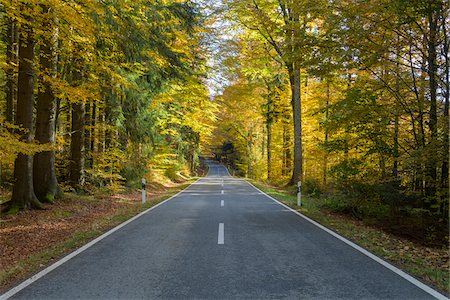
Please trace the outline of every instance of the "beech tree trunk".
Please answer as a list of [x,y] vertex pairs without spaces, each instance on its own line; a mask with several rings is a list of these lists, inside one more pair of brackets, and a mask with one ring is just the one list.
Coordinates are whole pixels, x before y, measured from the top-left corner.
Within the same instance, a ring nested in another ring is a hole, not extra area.
[[5,117],[6,121],[10,123],[14,123],[14,119],[15,105],[17,97],[17,78],[15,74],[17,70],[14,64],[17,64],[18,46],[18,30],[16,22],[12,20],[8,19],[7,31],[5,36],[6,52],[6,68],[5,73],[6,77],[6,81],[5,85],[6,89],[6,113]]
[[266,149],[267,155],[267,177],[268,181],[271,181],[272,179],[272,124],[273,126],[272,122],[268,122],[267,125],[267,145],[266,143],[267,151]]
[[[449,109],[450,87],[450,70],[449,47],[449,39],[446,27],[446,18],[441,15],[442,21],[442,26],[444,39],[443,46],[443,55],[445,58],[445,69],[444,104],[444,117],[443,152],[444,154],[441,171],[441,187],[445,192],[444,196],[448,205],[449,179]],[[444,212],[444,209],[441,210]]]
[[[328,147],[329,131],[329,115],[330,95],[330,84],[329,80],[327,80],[326,93],[326,97],[325,118],[325,130],[324,143],[326,147]],[[323,185],[326,190],[327,186],[327,178],[328,162],[328,158],[329,154],[328,149],[326,149],[323,161]]]
[[274,105],[274,95],[275,93],[271,83],[267,83],[268,93],[267,100],[266,123],[266,135],[267,141],[266,145],[267,159],[267,180],[270,181],[272,180],[272,130],[274,118],[274,113],[273,109]]
[[[34,52],[35,42],[33,34],[33,30],[29,22],[22,25],[19,38],[19,63],[17,108],[16,119],[16,125],[20,126],[21,141],[28,143],[32,142],[33,124],[33,105],[35,72],[34,63]],[[33,156],[19,153],[15,160],[14,169],[14,184],[12,196],[10,204],[11,209],[40,208],[41,205],[34,193],[33,182]]]
[[435,10],[430,8],[430,10],[428,18],[430,30],[428,40],[428,72],[429,78],[430,100],[429,123],[429,128],[431,133],[430,146],[431,157],[428,161],[427,168],[427,176],[426,195],[436,195],[437,179],[437,164],[438,160],[437,153],[437,95],[436,72],[436,59],[437,55],[436,50],[436,39],[438,18]]
[[96,132],[95,128],[96,124],[96,112],[97,108],[96,106],[96,102],[94,101],[92,105],[92,109],[90,121],[91,121],[91,126],[90,139],[91,137],[90,144],[90,149],[91,153],[90,158],[90,167],[93,168],[94,164],[94,154],[96,150],[95,148],[96,144],[95,145],[96,137]]
[[91,128],[92,124],[91,113],[92,107],[91,105],[88,101],[85,106],[85,125],[86,125],[84,129],[84,147],[86,159],[85,160],[85,166],[86,168],[90,168],[92,167],[91,163],[92,161],[91,140],[92,139],[91,134]]
[[302,149],[302,138],[301,115],[301,105],[300,82],[300,69],[293,64],[293,68],[290,72],[290,81],[292,93],[292,104],[294,127],[294,151],[293,168],[292,177],[289,184],[297,184],[298,181],[302,181],[303,174]]
[[284,115],[283,134],[283,168],[284,174],[282,175],[286,176],[291,175],[292,167],[292,154],[291,147],[292,149],[291,140],[291,134],[290,119],[290,115],[286,112],[285,117]]
[[[56,104],[56,98],[52,90],[50,79],[56,78],[57,68],[57,56],[56,52],[57,46],[57,32],[53,25],[51,19],[43,26],[51,30],[42,35],[43,42],[40,48],[40,61],[41,69],[39,78],[40,80],[40,87],[38,91],[36,109],[37,109],[36,128],[36,140],[42,144],[49,144],[53,145],[55,142],[55,126]],[[53,150],[40,152],[35,155],[33,168],[34,188],[35,194],[41,202],[52,202],[59,192],[58,182],[57,182],[55,166],[55,153]],[[44,6],[43,9],[44,13],[50,14],[49,8]]]
[[[83,185],[84,176],[84,136],[85,114],[85,106],[82,100],[72,103],[71,138],[71,142],[70,146],[71,154],[71,158],[69,168],[69,179],[72,187],[78,189]],[[81,65],[78,61],[75,65],[73,72],[73,83],[77,85],[81,84],[82,78],[81,69]]]

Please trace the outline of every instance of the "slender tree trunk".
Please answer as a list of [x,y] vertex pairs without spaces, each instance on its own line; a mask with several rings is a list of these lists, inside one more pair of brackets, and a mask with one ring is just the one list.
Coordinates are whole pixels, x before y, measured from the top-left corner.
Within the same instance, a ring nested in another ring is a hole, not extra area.
[[270,181],[273,179],[272,176],[272,138],[273,116],[273,108],[274,104],[273,97],[273,89],[269,83],[268,85],[267,107],[266,116],[266,134],[267,142],[266,146],[267,158],[267,180]]
[[90,158],[91,162],[90,163],[91,168],[95,167],[94,166],[94,156],[96,152],[96,147],[95,149],[96,143],[95,144],[96,138],[96,114],[97,106],[95,100],[92,105],[91,123],[91,126],[90,139],[91,137],[90,144],[91,142],[90,147],[91,153]]
[[85,125],[86,125],[84,129],[84,140],[85,146],[84,144],[85,154],[85,167],[88,168],[92,168],[91,164],[92,160],[91,159],[92,155],[91,146],[91,138],[92,140],[91,134],[92,118],[91,120],[92,115],[91,111],[92,107],[90,102],[87,102],[85,106]]
[[[398,102],[401,100],[398,100],[393,104],[395,105],[394,112],[394,133],[393,140],[394,138],[393,151],[393,165],[392,174],[397,185],[399,185],[398,167],[399,157],[399,106]],[[400,77],[399,79],[400,73],[400,48],[397,44],[396,55],[396,79],[395,88],[396,98],[400,99]],[[399,43],[399,38],[397,38],[397,43]]]
[[[69,170],[70,174],[70,181],[73,188],[80,188],[83,184],[84,176],[84,136],[85,114],[85,104],[81,100],[72,104],[71,143],[71,157]],[[80,62],[75,64],[74,73],[74,84],[77,85],[81,84],[82,81],[81,66]]]
[[7,30],[5,37],[6,51],[6,71],[5,69],[6,77],[6,117],[6,121],[12,124],[14,123],[14,119],[15,105],[17,97],[17,78],[15,74],[17,70],[15,66],[17,64],[18,38],[18,32],[17,23],[12,20],[8,19],[8,23]]
[[[326,147],[328,146],[329,132],[329,114],[330,94],[330,84],[329,80],[327,80],[326,93],[326,97],[325,118],[325,132],[324,143]],[[323,163],[323,185],[325,189],[327,185],[327,179],[328,159],[328,151],[326,148]]]
[[292,103],[294,127],[294,160],[292,177],[289,184],[296,184],[297,182],[302,180],[303,171],[302,164],[302,137],[301,114],[301,102],[300,79],[300,69],[296,67],[296,64],[293,64],[293,68],[290,72],[290,78],[292,94]]
[[[40,48],[40,63],[41,67],[39,79],[40,79],[40,87],[38,91],[36,109],[37,109],[36,128],[36,139],[39,143],[44,144],[54,145],[55,141],[55,126],[56,100],[50,80],[56,78],[57,68],[57,55],[56,51],[57,47],[58,35],[57,31],[52,24],[51,19],[43,27],[50,29],[41,36],[43,42]],[[35,194],[41,202],[52,202],[54,198],[60,192],[56,176],[55,163],[55,152],[52,150],[37,153],[34,158],[33,170],[34,188]],[[51,14],[49,7],[43,6],[43,12],[47,14]]]
[[[443,159],[441,171],[441,188],[445,191],[444,198],[448,205],[449,179],[449,114],[450,82],[450,69],[449,46],[449,39],[446,27],[446,17],[443,15],[441,15],[444,40],[443,43],[443,54],[445,61],[445,65],[444,70],[445,70],[444,103],[444,119],[443,142]],[[445,211],[442,209],[440,210],[443,212]]]
[[100,153],[104,152],[105,146],[105,130],[106,124],[105,119],[106,121],[105,114],[105,110],[104,106],[106,105],[105,101],[103,107],[99,107],[99,120],[100,126],[98,132],[98,153]]
[[109,149],[112,145],[112,131],[110,127],[111,123],[111,107],[106,102],[105,105],[105,126],[106,124],[105,133],[105,137],[104,135],[105,141],[105,149]]
[[[22,25],[20,29],[19,46],[19,63],[18,86],[17,112],[16,117],[16,125],[20,127],[22,141],[28,143],[32,142],[33,126],[33,111],[34,89],[35,72],[34,61],[34,51],[35,43],[33,29],[31,26],[31,20],[27,20],[28,22]],[[33,182],[33,156],[19,153],[15,160],[14,169],[14,184],[11,202],[10,203],[11,209],[40,208],[41,204],[38,200],[34,193]]]
[[429,78],[430,100],[429,123],[429,128],[431,133],[430,146],[431,144],[430,151],[431,156],[427,164],[427,177],[429,177],[428,183],[426,187],[426,195],[436,195],[437,179],[437,164],[438,160],[437,153],[437,99],[436,68],[436,59],[437,55],[436,50],[436,46],[437,24],[438,20],[437,13],[434,9],[430,9],[428,18],[430,30],[428,40],[428,74]]
[[281,172],[282,176],[286,176],[287,174],[287,169],[286,164],[287,160],[286,151],[286,138],[287,132],[286,123],[285,125],[283,121],[283,140],[282,157],[282,168]]
[[84,102],[72,103],[72,121],[71,148],[70,175],[70,179],[71,185],[75,188],[79,188],[83,183],[84,161]]
[[266,143],[267,151],[266,149],[267,155],[267,177],[268,181],[271,181],[273,179],[272,176],[272,124],[273,126],[272,122],[268,122],[267,125],[267,145]]
[[291,175],[292,163],[291,156],[291,140],[290,129],[289,114],[286,110],[286,112],[284,112],[283,121],[283,162],[282,175],[285,176]]
[[394,159],[393,166],[393,175],[395,180],[397,181],[398,177],[398,171],[399,151],[399,113],[397,108],[396,107],[394,114],[395,112],[394,121],[394,136],[393,155]]

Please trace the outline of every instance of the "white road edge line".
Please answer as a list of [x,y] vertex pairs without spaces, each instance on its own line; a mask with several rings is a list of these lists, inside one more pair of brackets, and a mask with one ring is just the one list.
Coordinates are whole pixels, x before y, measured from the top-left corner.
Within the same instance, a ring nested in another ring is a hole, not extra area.
[[224,200],[221,200],[221,205],[223,208],[224,204]]
[[425,284],[403,271],[384,260],[345,238],[335,232],[331,230],[311,219],[305,216],[297,211],[275,199],[258,188],[248,181],[244,180],[246,182],[262,194],[306,220],[311,223],[338,239],[360,252],[365,255],[377,262],[385,267],[403,278],[434,297],[441,300],[449,300],[449,298]]
[[15,287],[9,290],[0,296],[0,300],[5,300],[11,297],[34,282],[43,277],[63,264],[94,245],[108,236],[142,216],[154,209],[177,197],[189,188],[193,184],[197,182],[203,178],[199,178],[194,182],[184,189],[180,191],[174,195],[142,212],[128,220],[122,223],[86,244],[80,248],[72,252],[58,261],[24,281]]
[[218,232],[218,244],[224,244],[224,223],[219,223]]

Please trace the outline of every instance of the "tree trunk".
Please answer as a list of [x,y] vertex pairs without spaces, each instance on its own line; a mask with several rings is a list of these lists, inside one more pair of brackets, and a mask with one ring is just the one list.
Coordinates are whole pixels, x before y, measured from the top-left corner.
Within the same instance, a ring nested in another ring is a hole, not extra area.
[[[99,107],[99,120],[100,126],[98,132],[98,153],[100,153],[104,152],[105,148],[105,130],[106,124],[105,119],[106,121],[105,114],[105,108],[103,107]],[[106,103],[104,102],[105,104],[103,105],[106,105]]]
[[[19,63],[18,86],[17,112],[16,117],[16,125],[20,127],[22,141],[28,143],[32,142],[33,124],[33,115],[34,81],[35,77],[34,62],[34,52],[35,42],[33,34],[33,30],[29,22],[22,25],[19,40]],[[41,204],[38,200],[34,193],[33,182],[33,156],[19,153],[15,160],[14,169],[14,184],[11,202],[10,203],[11,209],[40,208]]]
[[84,102],[72,103],[72,119],[71,150],[70,173],[70,180],[72,187],[77,188],[83,185],[84,158]]
[[[84,177],[84,136],[85,114],[85,106],[83,100],[79,100],[72,104],[71,140],[71,157],[69,169],[70,176],[69,177],[72,187],[79,188],[83,185]],[[76,85],[80,85],[82,81],[81,67],[81,63],[79,60],[75,65],[73,72],[73,83]]]
[[[37,109],[36,128],[36,140],[41,144],[55,145],[55,126],[56,104],[56,98],[53,92],[50,80],[56,78],[57,68],[57,44],[58,36],[57,31],[52,24],[50,19],[43,27],[51,30],[42,35],[43,42],[40,48],[40,63],[41,67],[39,79],[40,79],[40,86],[38,90],[36,109]],[[34,158],[33,170],[34,188],[35,194],[41,202],[52,202],[55,197],[60,193],[56,176],[55,163],[55,152],[52,150],[37,153]],[[44,13],[49,14],[49,7],[42,6]]]
[[[400,97],[400,48],[397,44],[396,51],[396,70],[395,74],[396,74],[395,92],[398,99],[394,104],[395,105],[394,116],[394,135],[393,156],[394,160],[393,161],[393,165],[392,174],[397,186],[399,186],[400,182],[398,174],[399,150],[399,119],[400,115],[399,108],[399,104],[398,104]],[[399,39],[397,36],[397,43],[399,43]]]
[[[449,47],[449,39],[446,27],[446,17],[441,14],[444,40],[443,43],[443,55],[445,58],[445,72],[444,101],[444,121],[443,144],[443,159],[441,171],[441,187],[443,191],[445,191],[444,198],[448,204],[449,180],[449,109],[450,87],[450,70]],[[443,208],[441,211],[444,212]]]
[[[325,118],[325,133],[324,142],[326,148],[328,146],[329,132],[329,114],[330,94],[330,84],[329,80],[327,80],[326,93],[326,97]],[[323,185],[325,189],[327,185],[327,179],[328,159],[328,149],[326,149],[325,152],[323,163]]]
[[272,124],[273,126],[272,122],[268,122],[267,125],[267,145],[266,143],[267,151],[266,149],[267,155],[267,178],[269,182],[273,179],[272,176]]
[[430,146],[431,157],[428,159],[427,170],[428,183],[426,187],[426,195],[436,195],[437,179],[437,164],[438,160],[437,153],[437,97],[436,70],[436,59],[437,55],[436,50],[436,36],[437,32],[438,12],[430,8],[430,10],[428,18],[430,30],[428,40],[428,74],[429,78],[430,100],[429,123],[429,128],[431,133]]
[[272,176],[272,131],[274,115],[273,109],[274,103],[274,93],[273,89],[269,83],[268,85],[267,107],[266,116],[266,135],[267,141],[266,145],[267,159],[267,179],[269,182],[273,179]]
[[14,123],[14,119],[15,105],[17,97],[17,83],[15,74],[17,70],[15,66],[17,64],[18,38],[18,30],[16,22],[12,20],[8,19],[8,24],[7,31],[5,36],[6,52],[6,85],[5,83],[6,91],[6,115],[5,117],[6,121],[12,124]]
[[289,184],[296,184],[297,182],[302,180],[302,175],[303,170],[302,165],[302,138],[301,115],[301,111],[300,76],[300,69],[293,63],[293,68],[290,72],[290,79],[292,94],[292,104],[294,127],[294,160],[292,177]]
[[96,150],[95,148],[96,144],[95,142],[96,140],[96,128],[95,130],[96,124],[96,112],[97,108],[95,100],[92,105],[92,111],[90,120],[91,120],[90,144],[91,142],[90,147],[91,152],[90,159],[90,167],[93,168],[94,166],[94,154]]
[[85,167],[87,168],[92,168],[91,161],[92,163],[91,138],[92,140],[91,133],[92,120],[91,118],[92,114],[91,113],[92,107],[90,103],[91,102],[87,102],[85,106],[85,125],[86,125],[84,129],[84,147],[86,159],[85,162]]

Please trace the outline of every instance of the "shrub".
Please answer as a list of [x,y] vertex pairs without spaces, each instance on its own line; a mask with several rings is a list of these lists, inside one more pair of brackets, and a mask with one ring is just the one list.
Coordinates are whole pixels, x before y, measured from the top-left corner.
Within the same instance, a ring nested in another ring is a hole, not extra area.
[[308,195],[315,196],[323,194],[322,186],[321,185],[318,179],[306,179],[302,184],[302,193],[304,193]]

